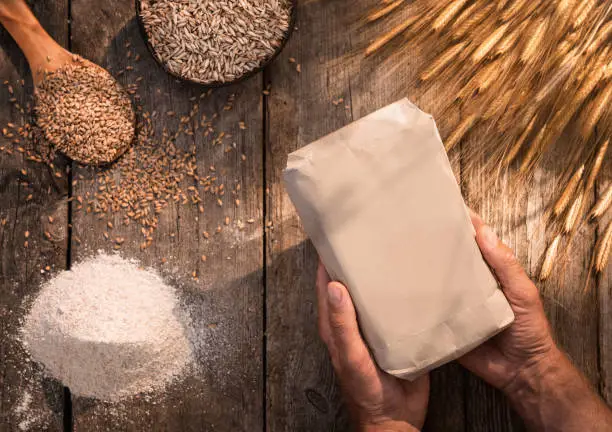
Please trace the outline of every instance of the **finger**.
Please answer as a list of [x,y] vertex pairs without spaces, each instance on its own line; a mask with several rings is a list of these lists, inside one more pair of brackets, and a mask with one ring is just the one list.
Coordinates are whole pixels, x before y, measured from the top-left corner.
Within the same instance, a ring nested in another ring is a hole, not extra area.
[[500,353],[498,348],[488,341],[458,359],[458,362],[464,367],[476,375],[482,377],[490,384],[498,388],[502,387],[510,374],[509,370],[509,366],[503,355]]
[[470,215],[471,221],[476,232],[485,224],[482,218],[474,211],[471,208],[467,207]]
[[410,413],[411,424],[418,430],[422,430],[427,412],[430,390],[430,379],[428,374],[418,377],[415,381],[400,380],[400,383],[405,393],[408,402],[406,408]]
[[505,294],[512,303],[519,303],[522,305],[530,305],[539,302],[539,294],[537,289],[525,272],[523,268],[516,258],[511,249],[501,242],[491,228],[484,224],[477,230],[476,240],[481,250],[483,256],[496,275],[500,283]]
[[327,286],[330,282],[330,278],[325,268],[319,259],[316,281],[317,300],[318,312],[318,328],[321,339],[327,344],[329,344],[329,339],[330,335],[329,328],[327,297]]
[[347,290],[343,285],[337,282],[332,282],[327,286],[329,328],[333,347],[330,351],[334,365],[343,379],[356,379],[361,380],[367,377],[376,375],[376,369],[373,361],[359,331],[355,310]]

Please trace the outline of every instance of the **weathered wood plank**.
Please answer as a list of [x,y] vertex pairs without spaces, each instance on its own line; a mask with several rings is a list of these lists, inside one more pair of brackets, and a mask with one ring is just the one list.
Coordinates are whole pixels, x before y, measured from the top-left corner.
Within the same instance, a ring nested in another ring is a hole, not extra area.
[[[462,191],[467,200],[467,204],[481,215],[507,245],[514,250],[516,256],[523,265],[527,264],[529,246],[527,234],[527,226],[525,221],[527,216],[527,196],[517,196],[510,186],[512,176],[506,174],[499,179],[499,189],[489,191],[490,180],[485,172],[480,170],[476,165],[470,169],[465,169],[465,163],[466,155],[475,153],[474,149],[484,146],[484,139],[489,139],[487,135],[476,130],[466,139],[462,143],[458,150],[461,154],[462,164]],[[506,399],[502,394],[473,375],[468,374],[465,394],[466,424],[466,431],[512,431],[519,427]],[[485,165],[485,156],[476,164],[481,166]],[[540,218],[543,213],[539,213],[536,217]]]
[[[160,270],[176,286],[193,321],[189,334],[193,338],[197,368],[192,374],[170,386],[165,394],[131,400],[113,405],[74,397],[75,429],[80,431],[115,430],[174,430],[189,431],[212,430],[257,430],[263,427],[263,382],[262,359],[263,333],[263,219],[262,132],[261,75],[239,85],[216,90],[208,97],[200,99],[201,87],[177,83],[158,67],[146,50],[134,20],[133,3],[127,2],[72,0],[74,51],[103,65],[110,65],[115,74],[125,70],[120,79],[124,84],[133,83],[138,75],[143,77],[139,93],[145,111],[158,111],[154,124],[159,137],[164,127],[172,133],[177,130],[180,117],[188,113],[194,103],[199,106],[198,121],[204,113],[210,118],[217,111],[214,138],[223,131],[227,134],[222,144],[213,145],[213,135],[205,137],[203,127],[191,137],[180,135],[176,146],[186,151],[195,146],[199,177],[210,175],[218,177],[217,185],[224,184],[223,207],[217,205],[217,197],[194,182],[203,199],[204,213],[200,213],[197,206],[172,204],[160,214],[152,245],[141,253],[139,245],[144,240],[136,222],[125,227],[122,216],[99,218],[82,210],[73,212],[74,234],[81,242],[73,241],[74,260],[78,260],[100,249],[112,250],[114,245],[103,238],[107,222],[112,221],[111,239],[118,236],[126,238],[120,252],[123,256],[134,257]],[[75,197],[95,193],[97,184],[88,180],[93,175],[89,169],[76,168],[77,182],[74,188]],[[231,110],[223,110],[234,92],[235,101]],[[239,129],[239,121],[246,122],[247,130]],[[203,230],[211,233],[208,240],[202,236]],[[111,167],[108,175],[117,175]],[[175,116],[165,114],[174,110]],[[133,61],[138,53],[140,61]],[[215,234],[218,225],[221,233]]]
[[[49,274],[65,268],[67,244],[67,206],[63,197],[69,189],[62,170],[66,167],[58,162],[55,172],[45,165],[27,161],[25,155],[17,151],[17,147],[29,145],[12,143],[11,139],[0,138],[0,146],[4,149],[0,154],[0,431],[33,430],[62,430],[63,416],[63,389],[60,384],[44,377],[41,366],[31,363],[18,338],[19,327],[26,309],[27,300],[37,293],[40,285]],[[9,99],[13,98],[24,108],[33,90],[27,62],[7,32],[0,30],[0,82],[8,81],[15,94],[10,94],[5,84],[0,90],[0,124],[3,129],[9,121],[18,127],[31,120],[29,114],[20,112]],[[53,2],[33,2],[33,11],[41,23],[60,44],[68,45],[68,2],[62,0]],[[45,230],[52,234],[53,241],[48,241],[44,236]],[[49,225],[48,216],[54,217],[54,223]],[[57,171],[63,178],[54,177]],[[25,79],[25,86],[18,82]],[[44,270],[48,265],[51,271]]]
[[[297,30],[281,55],[266,71],[266,82],[271,84],[271,93],[267,100],[266,186],[270,193],[266,196],[266,219],[271,225],[266,234],[267,269],[266,274],[267,368],[266,431],[308,431],[345,430],[347,426],[346,417],[341,406],[327,354],[317,335],[316,320],[316,299],[314,285],[317,262],[316,252],[304,234],[294,209],[282,185],[281,172],[285,165],[287,154],[347,124],[352,118],[350,107],[345,109],[345,103],[350,103],[350,91],[349,72],[341,58],[351,51],[350,39],[343,22],[343,2],[314,0],[299,2]],[[331,102],[340,98],[345,100],[335,106]],[[296,63],[301,67],[301,74],[296,71]]]
[[[599,372],[600,376],[599,389],[602,396],[608,404],[612,406],[612,267],[609,263],[605,271],[597,277],[596,293],[599,305],[598,313],[599,317],[598,321],[599,353]],[[612,184],[612,158],[607,157],[602,168],[602,172],[601,177],[597,185],[597,196],[601,196],[605,191],[608,186]],[[612,223],[612,212],[608,211],[607,213],[598,224],[597,231],[598,238],[602,237],[605,230],[609,223]]]
[[[596,279],[591,277],[587,293],[585,292],[592,251],[596,241],[593,226],[585,224],[580,227],[571,245],[562,249],[563,253],[559,258],[559,265],[551,278],[543,283],[538,283],[556,340],[567,353],[577,367],[581,369],[592,383],[597,386],[599,380],[598,363],[598,315],[597,290],[595,286]],[[557,145],[545,158],[534,179],[533,186],[530,190],[527,217],[529,245],[528,269],[534,278],[539,274],[542,258],[547,246],[546,238],[543,227],[544,222],[543,209],[553,204],[561,191],[555,180],[562,168],[557,161],[563,160],[564,145]],[[588,209],[594,200],[589,196]]]

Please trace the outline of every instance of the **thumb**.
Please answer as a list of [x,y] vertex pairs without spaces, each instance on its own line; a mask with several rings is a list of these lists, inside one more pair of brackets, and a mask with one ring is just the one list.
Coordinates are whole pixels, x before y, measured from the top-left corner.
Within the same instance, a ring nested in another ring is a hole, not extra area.
[[343,285],[337,282],[330,282],[327,287],[328,301],[328,314],[330,334],[330,352],[334,366],[338,370],[340,375],[354,375],[361,376],[370,372],[375,372],[375,368],[367,348],[360,334],[355,310],[347,290]]
[[539,302],[539,293],[536,287],[527,275],[510,248],[500,241],[494,232],[488,225],[483,224],[478,227],[476,235],[476,240],[483,256],[497,277],[505,294],[510,302],[516,305],[522,305],[527,306],[531,305],[535,302]]

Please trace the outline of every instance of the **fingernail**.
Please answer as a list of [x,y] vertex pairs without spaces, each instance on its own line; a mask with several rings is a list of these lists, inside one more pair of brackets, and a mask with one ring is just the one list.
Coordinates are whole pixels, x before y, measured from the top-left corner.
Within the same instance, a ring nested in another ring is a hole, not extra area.
[[472,209],[469,207],[467,207],[470,215],[471,217],[480,221],[482,221],[482,220],[481,216]]
[[334,306],[339,306],[342,302],[343,295],[342,291],[336,284],[332,283],[328,285],[328,299],[330,303]]
[[487,225],[486,225],[481,228],[481,234],[486,247],[489,249],[492,249],[498,246],[499,240],[497,236],[493,230]]

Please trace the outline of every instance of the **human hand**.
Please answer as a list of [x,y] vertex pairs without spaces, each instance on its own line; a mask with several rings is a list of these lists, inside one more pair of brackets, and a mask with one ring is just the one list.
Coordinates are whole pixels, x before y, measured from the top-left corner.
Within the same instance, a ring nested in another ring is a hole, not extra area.
[[340,283],[331,281],[323,265],[319,263],[317,278],[318,316],[319,333],[327,348],[346,401],[360,431],[413,431],[422,429],[425,418],[429,395],[429,376],[423,376],[413,382],[402,380],[385,373],[378,368],[364,342],[359,331],[354,307],[347,289]]
[[500,334],[461,358],[459,362],[466,368],[506,394],[515,393],[515,387],[520,385],[524,376],[540,369],[542,365],[561,354],[555,345],[537,288],[527,275],[511,250],[499,240],[491,228],[487,226],[479,216],[472,212],[472,222],[476,231],[476,240],[485,259],[496,276],[507,299],[515,315],[515,320],[511,326]]
[[500,242],[491,229],[485,225],[480,217],[472,212],[472,219],[476,232],[476,240],[485,259],[497,277],[503,291],[515,314],[515,320],[509,328],[458,360],[462,365],[505,393],[514,407],[530,429],[536,430],[591,431],[612,431],[612,412],[592,388],[590,384],[553,341],[552,333],[537,289],[507,246]]

